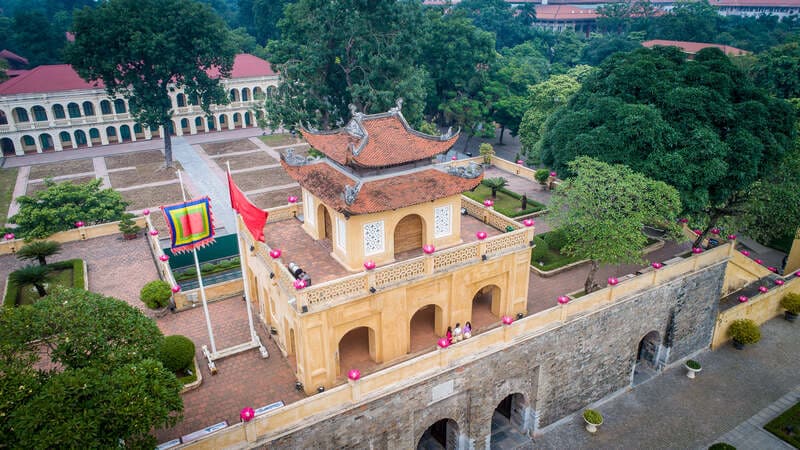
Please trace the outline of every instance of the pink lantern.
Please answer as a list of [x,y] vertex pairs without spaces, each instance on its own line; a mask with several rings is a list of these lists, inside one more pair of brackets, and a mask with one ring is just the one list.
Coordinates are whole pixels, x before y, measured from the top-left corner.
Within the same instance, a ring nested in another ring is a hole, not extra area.
[[785,283],[783,279],[776,279],[775,282],[776,285],[781,286]]
[[730,240],[735,240],[737,239],[737,235],[733,234],[731,234],[727,236],[727,239]]
[[768,288],[765,286],[760,286],[758,289],[758,290],[760,293],[764,293],[768,292]]
[[7,233],[4,235],[4,239],[7,240],[11,240],[15,239],[15,237],[14,233]]
[[795,272],[795,276],[800,277],[800,270],[799,270]]
[[366,270],[371,270],[375,269],[376,265],[376,263],[372,260],[368,260],[364,262],[363,265]]
[[274,259],[276,259],[280,257],[282,253],[281,250],[276,248],[269,251],[269,256]]
[[159,260],[163,262],[165,262],[169,260],[169,256],[165,254],[161,254],[159,257]]
[[776,267],[770,266],[766,268],[773,273],[777,273],[778,271],[778,269]]
[[296,290],[300,290],[306,287],[306,283],[305,281],[301,279],[298,279],[293,282],[293,285]]
[[702,251],[704,250],[700,247],[693,247],[692,249],[692,253],[697,254],[704,252]]
[[430,244],[427,244],[423,246],[423,251],[424,253],[429,255],[435,252],[435,248],[434,246]]
[[551,171],[549,175],[551,177],[555,178],[557,177],[557,173],[555,171]]
[[75,227],[79,228],[84,227],[85,223],[82,221],[78,221],[76,222],[75,223]]
[[142,212],[143,215],[146,216],[150,214],[150,210],[146,208]]
[[747,250],[742,250],[739,252],[745,256],[750,256],[750,252]]
[[749,300],[747,296],[742,295],[738,297],[738,301],[741,303],[747,302]]
[[763,260],[757,258],[753,260],[755,261],[753,262],[756,262],[758,264],[762,264],[763,262]]
[[522,160],[517,160],[517,164],[519,165],[523,165],[524,163],[524,161]]
[[452,161],[456,161],[457,160],[457,156],[455,155],[454,154],[451,158]]
[[663,264],[659,262],[654,262],[650,265],[655,269],[659,269],[663,267]]
[[255,411],[250,407],[244,407],[240,412],[240,416],[241,420],[245,422],[249,422],[251,420],[255,417]]
[[514,320],[511,316],[505,315],[504,315],[501,320],[504,325],[508,325],[512,324]]
[[702,234],[702,230],[698,229],[694,229],[693,231],[696,235],[700,235]]
[[524,226],[529,227],[533,226],[535,224],[535,220],[531,219],[526,219],[522,222]]
[[483,203],[487,208],[492,207],[494,203],[494,201],[490,199],[485,199]]
[[483,240],[487,238],[487,233],[483,231],[480,231],[476,233],[476,237],[480,240]]
[[153,236],[157,236],[159,234],[158,230],[154,229],[153,229],[148,233]]
[[439,339],[437,343],[438,346],[443,349],[448,347],[450,344],[447,338],[443,337],[444,338]]
[[685,224],[688,223],[689,220],[686,218],[680,218],[678,221],[681,223]]
[[712,234],[719,235],[720,233],[720,232],[719,228],[715,228],[717,227],[713,228],[712,227],[711,232]]
[[298,197],[294,196],[289,196],[288,199],[287,199],[290,204],[293,204],[297,202],[298,201]]
[[617,285],[619,281],[618,280],[616,277],[609,277],[607,281],[608,281],[608,284],[612,286]]
[[570,299],[569,298],[569,297],[562,295],[557,298],[558,303],[562,305],[564,305],[568,303]]
[[361,374],[359,370],[357,369],[351,369],[348,373],[348,378],[351,380],[356,381],[360,378]]
[[180,285],[176,285],[172,286],[171,290],[173,293],[177,293],[181,291],[181,289]]

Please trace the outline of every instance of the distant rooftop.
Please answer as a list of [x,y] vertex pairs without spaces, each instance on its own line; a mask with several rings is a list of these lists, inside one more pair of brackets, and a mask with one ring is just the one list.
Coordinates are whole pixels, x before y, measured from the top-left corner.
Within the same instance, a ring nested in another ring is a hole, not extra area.
[[709,43],[690,42],[684,41],[658,40],[643,41],[641,45],[647,48],[652,48],[657,46],[666,47],[670,46],[679,48],[685,53],[693,55],[706,48],[718,48],[724,53],[729,56],[739,56],[749,54],[751,52],[725,45]]

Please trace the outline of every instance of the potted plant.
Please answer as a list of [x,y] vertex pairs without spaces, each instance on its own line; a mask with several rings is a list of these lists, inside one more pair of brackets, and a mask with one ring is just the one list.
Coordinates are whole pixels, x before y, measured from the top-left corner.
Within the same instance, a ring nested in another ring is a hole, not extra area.
[[138,235],[142,228],[138,225],[136,223],[133,219],[135,216],[131,213],[124,213],[121,217],[118,227],[123,236],[124,239],[127,240],[135,239]]
[[728,335],[732,338],[734,346],[739,350],[743,349],[746,344],[751,344],[756,343],[761,339],[761,335],[759,327],[752,319],[737,319],[731,323],[728,329]]
[[479,147],[479,154],[483,156],[484,165],[488,165],[491,164],[491,160],[495,152],[491,144],[486,143],[482,143]]
[[549,177],[550,172],[548,169],[544,168],[540,168],[534,173],[534,177],[537,182],[541,185],[544,190],[545,186]]
[[595,410],[588,409],[583,412],[583,418],[586,423],[586,430],[591,433],[595,433],[597,431],[597,427],[603,423],[603,419],[602,414]]
[[800,313],[800,293],[789,293],[784,296],[780,301],[780,306],[785,309],[785,319],[790,322],[795,322],[795,321]]
[[694,360],[688,359],[684,365],[687,370],[687,378],[694,379],[697,372],[701,371],[701,364]]

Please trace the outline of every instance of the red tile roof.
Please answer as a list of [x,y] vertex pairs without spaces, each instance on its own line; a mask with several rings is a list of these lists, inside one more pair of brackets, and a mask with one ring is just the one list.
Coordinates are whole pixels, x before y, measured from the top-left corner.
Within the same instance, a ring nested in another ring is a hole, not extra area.
[[297,166],[292,166],[282,161],[283,166],[291,177],[295,179],[299,184],[319,198],[328,206],[342,213],[346,212],[352,215],[375,213],[419,204],[451,196],[474,188],[479,184],[483,176],[472,179],[462,178],[432,168],[391,177],[364,182],[352,205],[346,205],[343,196],[345,186],[355,186],[357,182],[327,163],[320,163]]
[[695,54],[701,50],[707,48],[718,48],[724,53],[729,56],[737,56],[751,53],[750,52],[730,46],[717,44],[681,41],[659,40],[651,40],[642,42],[642,47],[651,48],[658,46],[666,47],[671,46],[680,48],[684,53]]
[[724,6],[747,7],[800,7],[800,0],[710,0],[709,3],[713,6]]
[[[59,65],[42,65],[5,82],[0,85],[0,95],[5,95],[58,92],[62,91],[104,88],[104,84],[100,81],[89,83],[82,79],[69,64],[61,64]],[[230,79],[276,75],[268,62],[255,56],[247,54],[240,54],[235,57],[233,70]],[[210,70],[208,75],[215,76],[216,71]]]
[[20,56],[4,48],[0,53],[0,58],[4,59],[9,62],[9,64],[15,63],[21,66],[27,66],[30,62],[25,58]]
[[399,111],[381,114],[357,116],[344,128],[331,132],[318,133],[305,130],[301,130],[308,143],[313,147],[340,164],[364,167],[387,167],[426,159],[447,151],[454,144],[458,137],[457,133],[445,140],[432,136],[424,135],[409,128]]
[[595,9],[574,5],[565,4],[561,5],[540,5],[535,7],[536,19],[538,21],[569,20],[577,21],[584,20],[596,20],[599,16]]

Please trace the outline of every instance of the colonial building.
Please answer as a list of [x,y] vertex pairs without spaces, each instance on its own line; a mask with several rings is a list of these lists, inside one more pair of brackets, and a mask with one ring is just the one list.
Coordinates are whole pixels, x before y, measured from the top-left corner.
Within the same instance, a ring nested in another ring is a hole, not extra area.
[[344,128],[330,132],[302,130],[306,140],[326,158],[311,158],[289,153],[282,156],[282,166],[302,187],[302,207],[296,204],[271,210],[265,232],[267,244],[256,242],[246,233],[242,248],[250,248],[245,279],[263,323],[272,329],[279,346],[295,365],[296,377],[309,394],[344,383],[349,370],[358,369],[366,374],[434,349],[449,326],[470,322],[476,331],[499,324],[501,317],[526,313],[530,250],[534,231],[460,195],[478,185],[483,177],[482,168],[474,163],[432,163],[433,158],[448,151],[459,136],[450,133],[440,136],[425,135],[410,128],[397,107],[384,114],[367,115],[356,113]]
[[[109,98],[101,82],[88,83],[81,78],[69,64],[39,66],[5,82],[0,85],[0,143],[4,155],[20,155],[135,141],[162,136],[163,128],[146,128],[135,122],[129,111],[128,102],[122,98]],[[230,104],[213,106],[209,117],[202,111],[196,98],[190,98],[180,89],[175,89],[170,93],[174,113],[171,134],[179,136],[221,130],[257,126],[253,108],[270,87],[277,85],[278,78],[268,62],[253,55],[241,54],[236,56],[231,76],[221,81],[230,97]]]
[[687,55],[687,59],[694,59],[695,55],[701,50],[707,48],[717,48],[728,56],[731,57],[746,55],[751,53],[751,52],[730,46],[717,44],[682,41],[660,40],[650,40],[642,42],[642,46],[649,48],[660,46],[661,47],[677,47],[684,53]]

